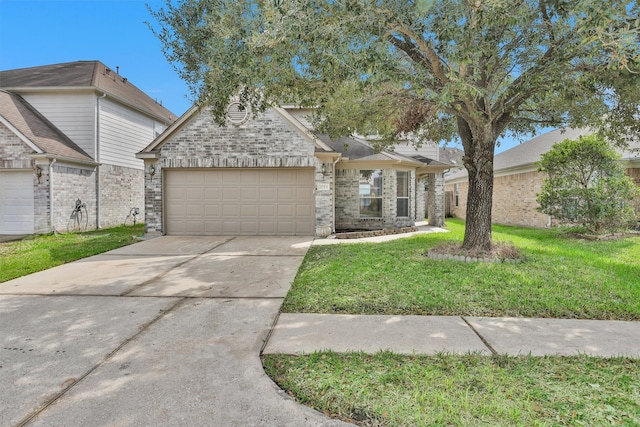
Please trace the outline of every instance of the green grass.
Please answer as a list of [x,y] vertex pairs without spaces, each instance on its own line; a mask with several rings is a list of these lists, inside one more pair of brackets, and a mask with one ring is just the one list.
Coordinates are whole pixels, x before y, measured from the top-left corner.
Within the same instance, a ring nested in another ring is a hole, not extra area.
[[464,263],[457,261],[431,260],[424,255],[428,249],[446,242],[462,242],[464,225],[460,220],[449,220],[447,224],[450,233],[436,233],[382,243],[317,246],[310,249],[284,302],[283,312],[450,315],[640,320],[640,237],[603,241],[590,241],[567,237],[558,230],[545,230],[500,226],[493,227],[494,242],[509,242],[516,246],[527,259],[519,264],[497,263]]
[[0,243],[0,283],[35,272],[97,254],[136,242],[136,236],[144,235],[144,224],[139,224],[132,226],[124,226],[82,233],[38,235],[31,236],[19,241]]
[[600,426],[609,425],[640,426],[640,361],[622,358],[607,359],[588,357],[486,357],[475,355],[400,356],[385,352],[374,355],[356,353],[338,354],[328,352],[302,356],[271,355],[263,357],[266,371],[277,383],[300,401],[327,414],[368,426],[549,426],[565,425],[582,426]]

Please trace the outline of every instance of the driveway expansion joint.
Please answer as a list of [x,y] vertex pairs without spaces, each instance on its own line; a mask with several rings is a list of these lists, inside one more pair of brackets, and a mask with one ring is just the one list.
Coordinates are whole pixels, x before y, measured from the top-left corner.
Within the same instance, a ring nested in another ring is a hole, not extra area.
[[499,354],[487,340],[484,336],[479,333],[467,319],[463,316],[461,316],[461,318],[467,325],[478,337],[483,343],[491,352],[495,357]]
[[172,305],[166,309],[160,311],[157,316],[140,326],[137,332],[123,341],[92,367],[69,383],[65,388],[57,393],[43,404],[16,424],[16,427],[22,427],[28,424],[39,415],[69,392],[69,391],[117,354],[120,350],[147,330],[152,325],[169,313],[185,302],[185,298],[177,298],[178,300]]

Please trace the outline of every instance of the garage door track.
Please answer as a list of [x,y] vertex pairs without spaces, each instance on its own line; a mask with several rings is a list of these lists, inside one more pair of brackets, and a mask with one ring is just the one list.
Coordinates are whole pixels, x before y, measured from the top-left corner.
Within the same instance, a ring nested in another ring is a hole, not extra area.
[[0,284],[0,425],[131,426],[165,425],[268,426],[335,426],[346,424],[325,417],[291,400],[264,374],[259,355],[283,299],[312,240],[305,237],[174,237],[164,236]]

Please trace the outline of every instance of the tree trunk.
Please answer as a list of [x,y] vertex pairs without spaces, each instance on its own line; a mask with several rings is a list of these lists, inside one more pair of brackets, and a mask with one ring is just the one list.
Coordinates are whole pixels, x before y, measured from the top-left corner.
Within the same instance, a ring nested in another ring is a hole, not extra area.
[[493,170],[493,163],[496,138],[489,124],[484,128],[476,128],[472,130],[466,122],[458,120],[458,125],[464,149],[464,165],[468,172],[468,187],[465,232],[462,248],[469,250],[479,250],[490,251],[492,247],[491,222],[494,171]]

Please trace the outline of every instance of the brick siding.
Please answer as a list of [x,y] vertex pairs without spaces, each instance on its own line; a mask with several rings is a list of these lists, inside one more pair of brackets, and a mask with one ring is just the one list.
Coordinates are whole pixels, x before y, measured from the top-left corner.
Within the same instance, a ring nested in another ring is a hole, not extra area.
[[127,219],[127,224],[132,224],[132,218],[126,219],[130,213],[132,208],[138,208],[141,214],[136,217],[137,222],[144,222],[144,171],[142,170],[110,165],[102,165],[99,170],[100,190],[100,227],[110,227],[122,225]]
[[34,166],[34,161],[26,156],[35,152],[9,129],[4,124],[0,123],[0,169],[32,169]]
[[87,230],[93,230],[97,228],[96,217],[96,176],[93,169],[83,169],[65,165],[53,164],[53,186],[52,190],[53,198],[54,227],[57,232],[67,232],[70,225],[73,225],[73,221],[69,222],[77,199],[86,205],[86,223],[84,216],[81,226],[84,231],[85,223]]

